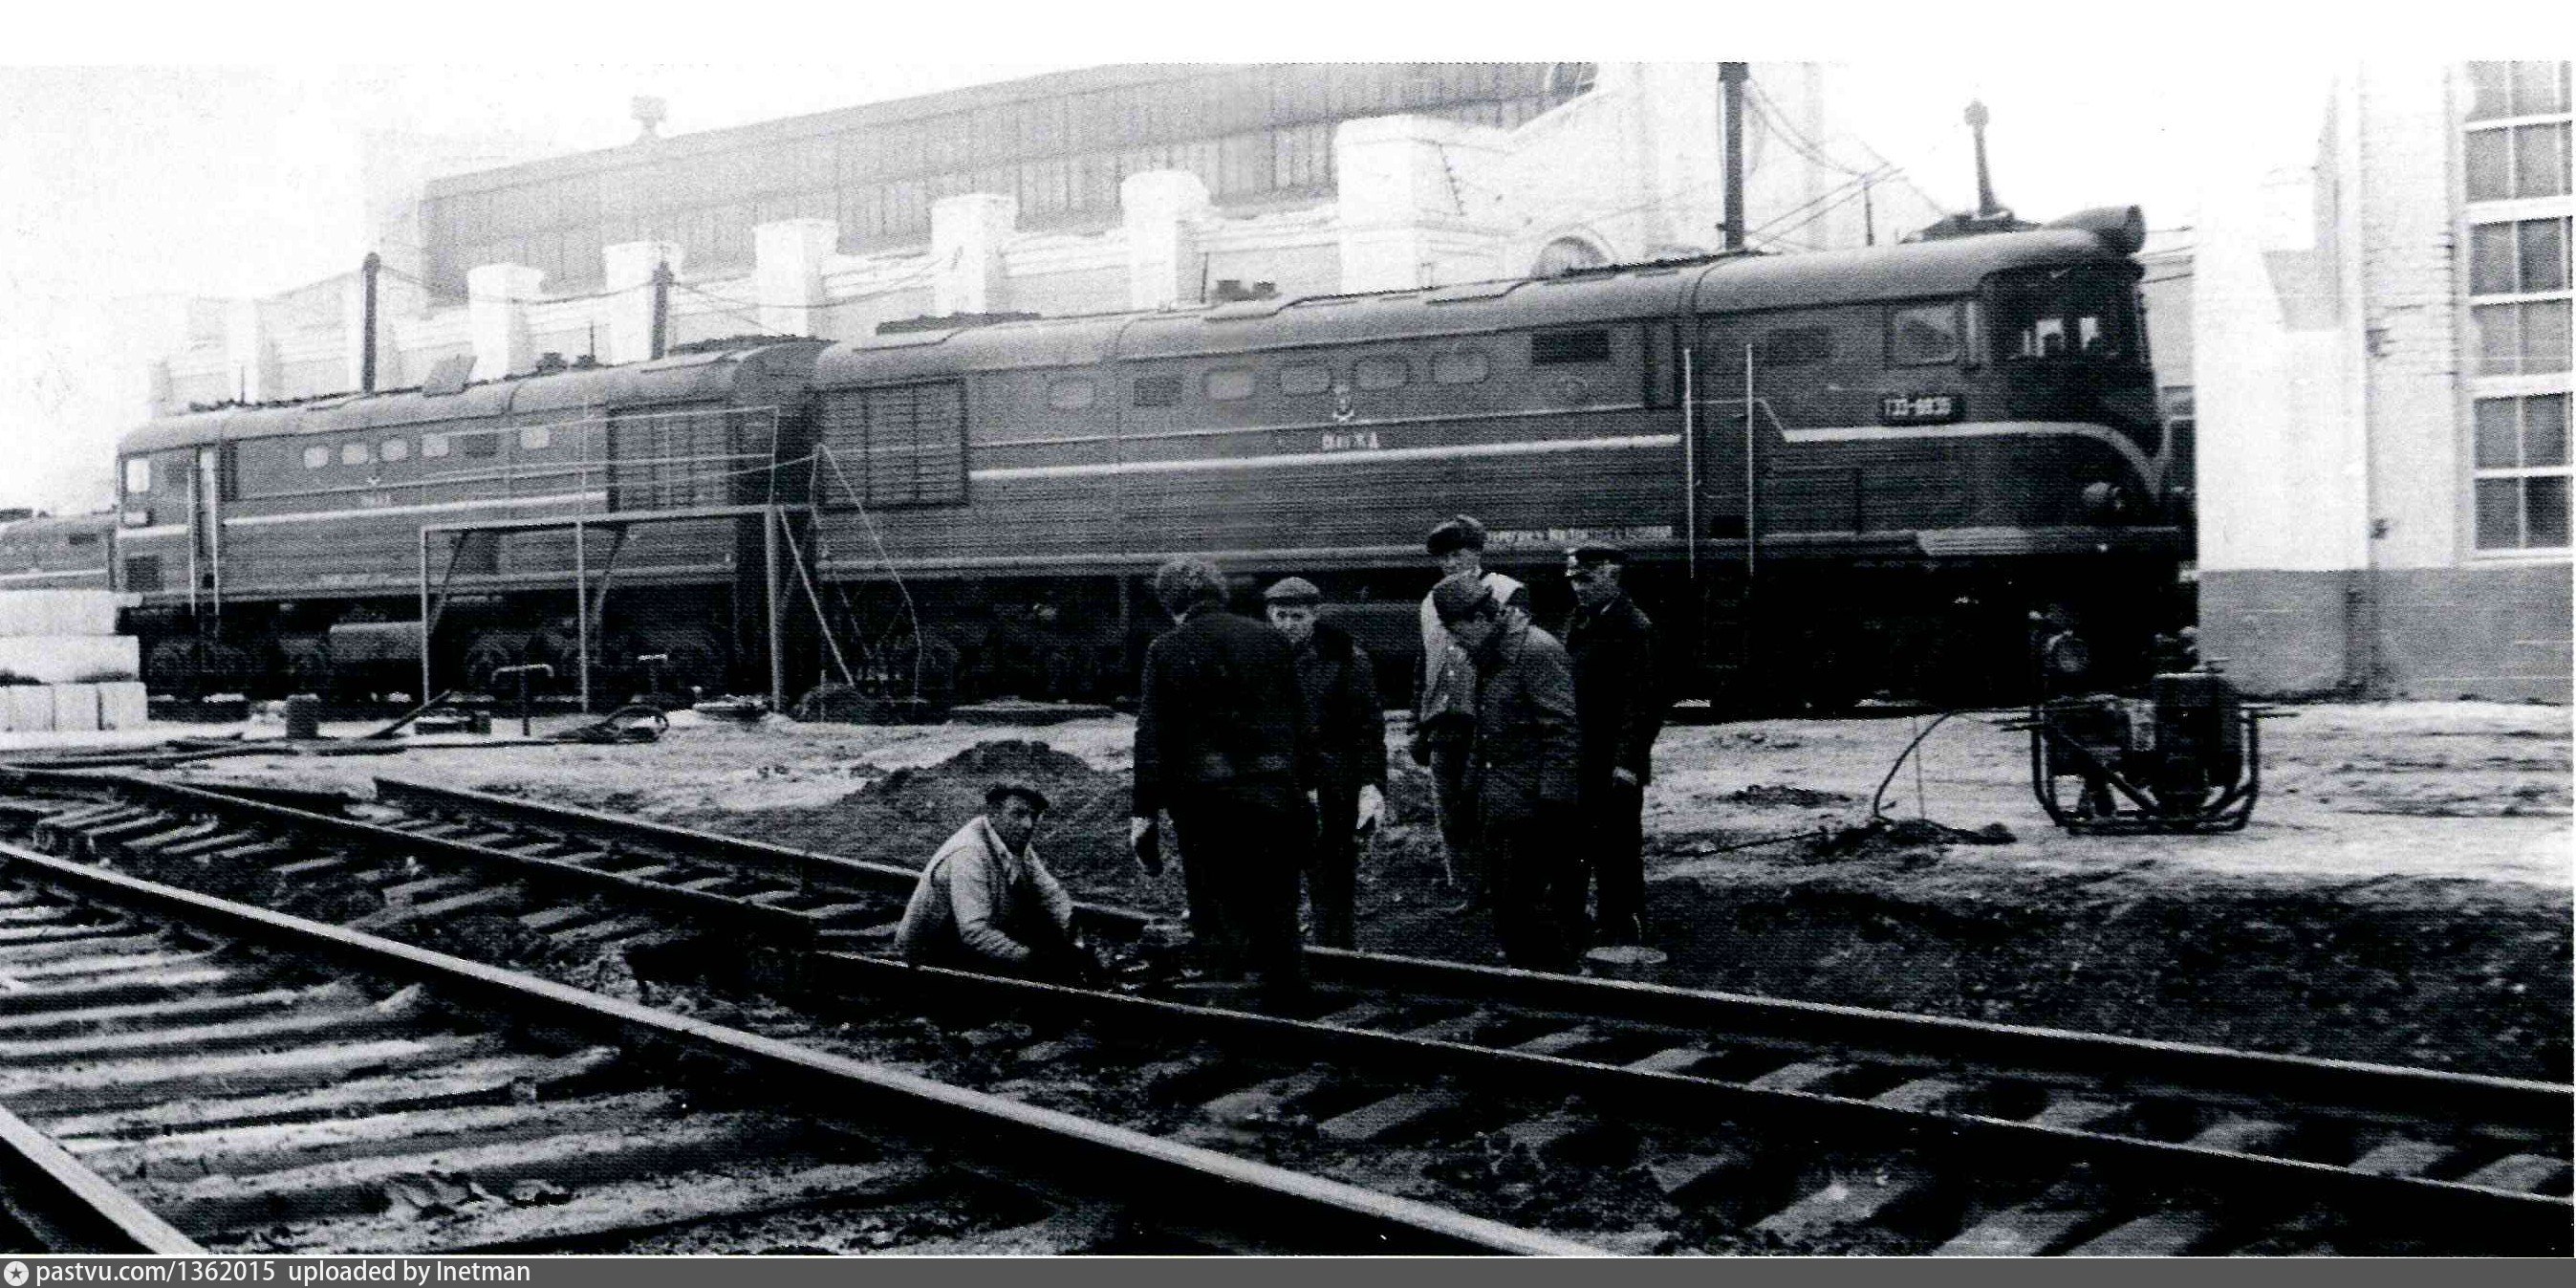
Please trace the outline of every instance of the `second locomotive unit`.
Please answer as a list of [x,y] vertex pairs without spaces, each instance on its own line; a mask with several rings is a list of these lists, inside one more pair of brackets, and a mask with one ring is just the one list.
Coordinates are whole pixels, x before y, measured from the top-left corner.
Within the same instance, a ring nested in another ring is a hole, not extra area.
[[[2148,638],[2177,624],[2173,586],[2189,554],[2188,449],[2159,421],[2138,301],[2139,214],[2119,207],[2032,229],[1794,256],[1738,255],[1416,290],[1059,319],[932,319],[837,343],[768,337],[621,368],[571,367],[481,384],[174,416],[124,439],[118,580],[136,592],[156,685],[382,688],[417,673],[425,617],[433,683],[477,684],[498,666],[589,652],[609,685],[634,682],[639,657],[700,688],[762,689],[773,652],[798,688],[845,676],[953,692],[1109,697],[1126,691],[1151,621],[1141,577],[1172,554],[1205,553],[1250,579],[1305,575],[1372,644],[1401,654],[1428,573],[1419,538],[1445,515],[1474,513],[1494,531],[1489,567],[1550,569],[1570,541],[1613,539],[1632,551],[1631,589],[1675,642],[1674,695],[1835,703],[1874,693],[1967,697],[2011,687],[2027,615],[2044,609],[2081,622],[2108,670],[2143,668]],[[1563,588],[1544,578],[1539,613],[1562,610]]]

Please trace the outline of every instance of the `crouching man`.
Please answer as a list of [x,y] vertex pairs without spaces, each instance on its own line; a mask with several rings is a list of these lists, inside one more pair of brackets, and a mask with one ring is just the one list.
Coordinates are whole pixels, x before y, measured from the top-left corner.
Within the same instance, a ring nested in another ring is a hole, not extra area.
[[941,846],[922,873],[907,906],[897,938],[898,952],[909,962],[1071,984],[1091,983],[1098,964],[1073,942],[1070,930],[1074,908],[1070,896],[1041,862],[1031,842],[1049,802],[1035,786],[1006,781],[986,789],[986,812],[965,824]]

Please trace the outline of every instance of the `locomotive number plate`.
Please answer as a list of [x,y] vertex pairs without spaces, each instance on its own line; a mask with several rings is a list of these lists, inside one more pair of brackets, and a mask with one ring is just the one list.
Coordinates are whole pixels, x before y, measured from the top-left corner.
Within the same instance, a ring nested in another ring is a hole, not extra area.
[[1321,450],[1328,452],[1381,450],[1382,445],[1378,431],[1343,431],[1339,432],[1326,432],[1321,435]]
[[1954,422],[1964,418],[1965,400],[1960,394],[1890,394],[1882,397],[1880,410],[1883,424],[1929,424]]

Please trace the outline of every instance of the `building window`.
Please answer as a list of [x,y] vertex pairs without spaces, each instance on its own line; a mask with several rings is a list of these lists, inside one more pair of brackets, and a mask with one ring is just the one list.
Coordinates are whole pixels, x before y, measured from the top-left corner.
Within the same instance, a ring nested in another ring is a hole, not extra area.
[[1354,369],[1354,382],[1359,389],[1370,391],[1387,390],[1401,387],[1409,381],[1409,365],[1404,359],[1396,357],[1370,357],[1357,360]]
[[2465,161],[2468,200],[2477,201],[2563,195],[2569,192],[2569,125],[2565,121],[2469,131],[2466,136]]
[[2480,550],[2560,549],[2569,546],[2569,510],[2568,393],[2474,400],[2476,488],[2476,543]]
[[314,445],[303,448],[302,461],[304,468],[311,470],[324,468],[330,463],[331,451],[327,446]]
[[448,435],[436,433],[423,434],[421,442],[421,454],[425,459],[446,457],[451,449]]
[[2475,306],[2471,313],[2478,337],[2478,375],[2541,374],[2570,370],[2570,301],[2564,299]]
[[1138,378],[1133,384],[1133,405],[1139,407],[1166,407],[1178,405],[1182,390],[1182,382],[1179,376],[1154,376]]
[[124,491],[131,496],[149,493],[151,486],[150,460],[146,457],[134,457],[126,460],[124,467]]
[[2569,219],[2561,218],[2471,225],[2471,295],[2496,295],[2565,291],[2569,284]]
[[1889,326],[1889,357],[1891,364],[1900,366],[1945,364],[1959,361],[1963,351],[1963,336],[1958,307],[1954,302],[1932,305],[1902,307],[1891,311]]
[[551,444],[551,426],[523,426],[518,432],[519,448],[524,451],[534,451],[547,449]]
[[360,442],[349,442],[341,445],[338,452],[340,463],[344,465],[363,465],[369,463],[371,459],[370,451],[367,444]]
[[1609,334],[1606,330],[1594,329],[1534,334],[1531,338],[1531,360],[1534,365],[1570,365],[1608,362],[1610,358]]
[[1095,405],[1097,389],[1091,380],[1082,378],[1068,378],[1052,381],[1048,387],[1048,405],[1055,410],[1079,410]]
[[1285,395],[1310,395],[1324,393],[1331,389],[1333,382],[1331,369],[1324,365],[1303,364],[1280,368],[1278,379],[1281,393]]
[[379,445],[378,454],[380,459],[387,463],[400,463],[409,457],[409,444],[407,440],[398,438],[385,440]]
[[1445,385],[1457,385],[1477,383],[1486,380],[1490,372],[1490,361],[1483,351],[1468,350],[1435,355],[1432,361],[1432,377],[1435,383]]
[[2469,64],[2472,102],[2468,117],[2472,120],[2569,112],[2569,63],[2562,61],[2523,61],[2515,62],[2473,62]]

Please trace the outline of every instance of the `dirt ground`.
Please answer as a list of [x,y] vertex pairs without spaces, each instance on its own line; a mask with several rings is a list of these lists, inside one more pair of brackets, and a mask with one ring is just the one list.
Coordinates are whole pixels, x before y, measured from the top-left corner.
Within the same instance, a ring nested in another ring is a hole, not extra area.
[[[2568,1080],[2570,1015],[2570,728],[2565,708],[2468,703],[2303,706],[2265,726],[2265,794],[2246,832],[2202,837],[2070,837],[2051,826],[2030,796],[2024,736],[1972,715],[1949,720],[1887,785],[1883,812],[1898,825],[1865,830],[1874,791],[1925,718],[1772,721],[1668,729],[1648,796],[1649,938],[1671,958],[1648,977],[1675,984],[2315,1055]],[[376,773],[516,793],[867,857],[915,863],[979,806],[981,783],[1000,773],[1033,778],[1055,799],[1039,848],[1082,897],[1176,912],[1178,874],[1147,881],[1123,855],[1130,720],[1094,718],[1032,728],[721,724],[684,715],[652,746],[460,746],[485,739],[418,739],[398,755],[262,754],[203,762],[182,772],[200,779],[296,784],[366,794]],[[1392,818],[1363,867],[1361,946],[1472,961],[1495,960],[1490,921],[1449,915],[1424,777],[1398,754]],[[1913,819],[1986,835],[1971,844]]]

